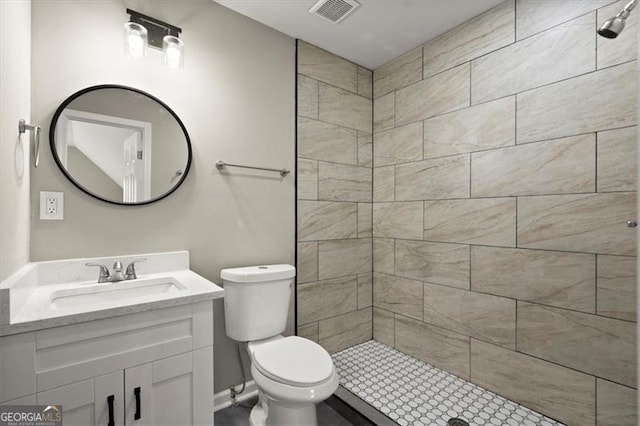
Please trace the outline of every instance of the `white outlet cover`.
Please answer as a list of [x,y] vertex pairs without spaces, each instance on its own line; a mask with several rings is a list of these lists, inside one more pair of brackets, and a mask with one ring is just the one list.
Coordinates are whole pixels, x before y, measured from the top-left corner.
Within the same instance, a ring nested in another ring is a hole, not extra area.
[[[40,220],[64,220],[64,196],[63,192],[40,191]],[[56,208],[57,212],[55,214],[51,214],[47,212],[47,203],[46,201],[50,198],[56,198]]]

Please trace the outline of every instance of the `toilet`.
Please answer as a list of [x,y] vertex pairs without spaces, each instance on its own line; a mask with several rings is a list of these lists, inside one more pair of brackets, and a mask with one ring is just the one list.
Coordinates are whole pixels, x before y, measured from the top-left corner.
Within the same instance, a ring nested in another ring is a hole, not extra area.
[[246,343],[251,362],[251,372],[259,391],[259,401],[251,411],[250,422],[251,426],[302,425],[317,425],[316,404],[328,398],[338,388],[338,376],[331,357],[325,349],[311,340],[296,336],[285,337],[280,334],[285,330],[295,274],[295,268],[290,265],[275,265],[243,267],[221,270],[221,276],[225,291],[225,310],[226,334],[233,340]]

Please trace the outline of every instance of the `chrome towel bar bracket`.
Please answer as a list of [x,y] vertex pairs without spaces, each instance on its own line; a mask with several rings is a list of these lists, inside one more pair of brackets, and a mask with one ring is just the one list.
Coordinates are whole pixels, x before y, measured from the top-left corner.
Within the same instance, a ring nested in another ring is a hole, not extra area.
[[216,162],[216,166],[218,170],[222,170],[226,167],[234,167],[251,169],[269,171],[278,172],[282,177],[286,177],[291,171],[287,169],[278,169],[262,167],[241,165],[228,163],[220,160]]
[[18,124],[18,128],[19,134],[24,134],[27,130],[31,131],[31,141],[33,141],[34,149],[34,167],[38,167],[39,162],[40,146],[40,135],[41,127],[36,125],[27,124],[24,119],[20,119]]

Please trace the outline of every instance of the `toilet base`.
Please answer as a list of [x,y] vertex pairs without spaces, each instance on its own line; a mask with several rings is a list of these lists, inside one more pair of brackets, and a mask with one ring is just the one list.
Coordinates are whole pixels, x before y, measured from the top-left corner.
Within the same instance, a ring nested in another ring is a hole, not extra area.
[[311,404],[302,406],[294,407],[282,405],[273,399],[269,399],[261,392],[259,392],[259,402],[252,408],[250,416],[250,426],[277,426],[294,425],[317,426],[316,404]]

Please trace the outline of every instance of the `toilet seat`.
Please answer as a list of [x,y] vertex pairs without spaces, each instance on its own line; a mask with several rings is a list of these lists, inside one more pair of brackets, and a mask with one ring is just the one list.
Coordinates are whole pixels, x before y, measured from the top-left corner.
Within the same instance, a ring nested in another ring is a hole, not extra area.
[[254,367],[265,376],[277,382],[298,387],[309,387],[328,380],[334,372],[334,367],[330,356],[324,348],[310,340],[296,336],[282,338],[257,346],[253,352]]

